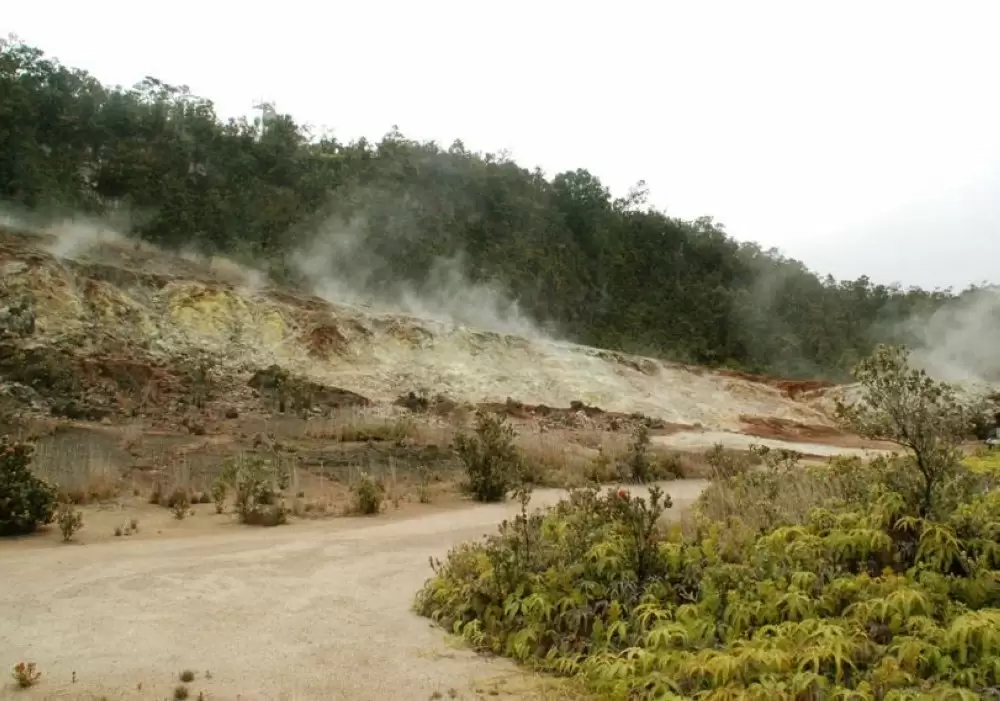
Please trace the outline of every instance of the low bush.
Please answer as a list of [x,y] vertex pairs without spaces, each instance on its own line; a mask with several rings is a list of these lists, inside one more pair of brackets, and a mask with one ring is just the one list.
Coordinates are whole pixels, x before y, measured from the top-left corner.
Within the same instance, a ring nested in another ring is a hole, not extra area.
[[215,506],[216,513],[220,514],[224,513],[226,500],[228,491],[226,483],[223,479],[220,478],[213,483],[211,494],[212,500]]
[[354,499],[353,510],[357,513],[365,515],[376,515],[380,513],[385,496],[385,488],[382,482],[363,472],[358,481],[352,488]]
[[82,513],[74,509],[72,505],[65,504],[60,506],[57,513],[56,520],[64,541],[69,542],[73,537],[83,526],[83,520]]
[[187,490],[177,489],[170,496],[167,504],[177,520],[183,520],[191,511],[191,504]]
[[465,467],[469,490],[477,500],[484,502],[496,502],[505,500],[508,492],[520,482],[522,467],[521,456],[513,441],[515,433],[504,417],[478,411],[474,436],[462,433],[455,436],[454,447]]
[[21,662],[14,666],[12,672],[12,676],[18,687],[24,689],[29,688],[38,683],[41,677],[41,672],[36,670],[36,663],[32,662]]
[[284,506],[282,492],[289,487],[290,476],[288,472],[272,462],[258,455],[245,455],[231,460],[225,465],[220,479],[222,483],[233,488],[235,495],[235,507],[241,521],[249,525],[259,525],[270,526],[279,525],[287,522],[288,509]]
[[57,502],[57,491],[54,486],[32,474],[30,466],[35,446],[27,442],[13,440],[8,436],[0,436],[0,535],[11,535],[29,533],[35,530],[37,526],[52,523]]

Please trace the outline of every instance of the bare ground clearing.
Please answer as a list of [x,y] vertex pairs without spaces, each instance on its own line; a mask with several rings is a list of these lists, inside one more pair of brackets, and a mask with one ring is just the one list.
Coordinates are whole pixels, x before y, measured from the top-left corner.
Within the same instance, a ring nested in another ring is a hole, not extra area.
[[[192,700],[202,691],[205,699],[348,699],[353,701],[444,698],[537,698],[541,681],[504,660],[488,659],[449,644],[446,635],[409,610],[414,595],[430,573],[427,556],[443,556],[453,544],[491,532],[499,521],[516,513],[516,503],[440,511],[417,518],[338,519],[263,529],[236,526],[219,531],[211,518],[186,520],[192,536],[199,522],[215,531],[194,537],[118,539],[90,544],[51,546],[50,538],[24,539],[0,546],[0,643],[5,665],[29,659],[44,673],[39,686],[20,692],[7,682],[0,690],[0,698],[33,699],[168,699],[182,670],[191,669],[198,675],[190,687]],[[665,484],[674,501],[673,515],[690,505],[707,483],[685,479]],[[538,490],[532,505],[552,504],[565,494],[559,490]]]

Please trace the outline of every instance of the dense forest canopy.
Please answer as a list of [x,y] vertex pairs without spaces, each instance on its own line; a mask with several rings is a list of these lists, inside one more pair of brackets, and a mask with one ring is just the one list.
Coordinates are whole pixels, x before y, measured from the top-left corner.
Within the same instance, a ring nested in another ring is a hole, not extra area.
[[366,261],[363,284],[373,289],[405,283],[419,285],[436,262],[460,254],[469,280],[496,282],[534,319],[554,325],[568,338],[587,344],[639,352],[691,362],[779,374],[840,377],[879,340],[906,340],[903,321],[936,308],[954,295],[878,285],[864,277],[850,282],[818,277],[801,264],[753,244],[736,242],[708,217],[686,222],[647,206],[642,184],[622,198],[614,198],[596,176],[582,169],[547,177],[501,156],[469,152],[459,140],[447,147],[409,140],[395,129],[378,142],[316,137],[287,115],[275,115],[265,126],[245,119],[220,119],[210,101],[150,77],[131,88],[107,87],[84,71],[63,66],[38,49],[11,38],[0,49],[0,201],[35,212],[106,215],[127,212],[131,232],[165,247],[192,246],[266,266],[271,274],[289,280],[295,273],[294,257],[332,217],[358,229]]

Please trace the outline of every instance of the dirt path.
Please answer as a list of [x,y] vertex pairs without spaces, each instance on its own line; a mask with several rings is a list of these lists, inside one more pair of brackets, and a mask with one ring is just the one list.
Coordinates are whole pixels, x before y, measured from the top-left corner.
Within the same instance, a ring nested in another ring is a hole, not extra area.
[[[532,681],[505,660],[489,660],[447,645],[444,633],[409,611],[414,594],[429,575],[428,556],[443,556],[453,544],[490,532],[501,519],[515,514],[516,504],[474,507],[405,520],[381,521],[337,520],[297,524],[273,529],[228,529],[226,534],[155,540],[131,540],[53,547],[0,546],[0,662],[7,668],[21,660],[35,661],[44,675],[40,684],[27,692],[15,691],[4,670],[0,698],[36,699],[168,699],[183,668],[197,672],[190,698],[257,700],[272,699],[427,700],[437,691],[445,698],[526,698]],[[678,512],[697,497],[705,482],[683,481],[666,484]],[[535,494],[534,504],[554,503],[563,493],[548,489]]]
[[747,450],[753,444],[763,445],[771,448],[793,450],[807,456],[826,457],[837,455],[857,455],[863,457],[869,457],[888,452],[877,448],[856,448],[820,443],[758,437],[750,435],[720,431],[684,431],[662,436],[653,436],[652,441],[659,445],[679,450],[708,450],[716,444],[722,444],[725,448],[737,450]]

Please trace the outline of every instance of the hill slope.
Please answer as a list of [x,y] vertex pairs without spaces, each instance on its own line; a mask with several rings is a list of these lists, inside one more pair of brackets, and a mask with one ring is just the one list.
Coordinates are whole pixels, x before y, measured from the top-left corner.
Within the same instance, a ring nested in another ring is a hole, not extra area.
[[822,387],[821,383],[783,383],[701,369],[538,337],[530,338],[494,333],[360,307],[333,304],[308,294],[268,286],[261,277],[219,259],[201,263],[126,240],[107,239],[74,249],[58,236],[7,232],[0,235],[0,265],[8,298],[31,295],[36,315],[35,335],[19,345],[22,362],[6,367],[7,393],[43,404],[77,391],[85,413],[96,406],[102,414],[135,411],[138,405],[184,403],[183,395],[197,392],[199,368],[218,393],[253,392],[246,383],[259,371],[273,366],[320,387],[343,389],[376,403],[389,402],[408,392],[445,396],[454,402],[474,404],[512,399],[529,404],[565,407],[576,401],[612,412],[640,412],[670,423],[736,430],[747,415],[829,426],[829,417],[795,393]]

